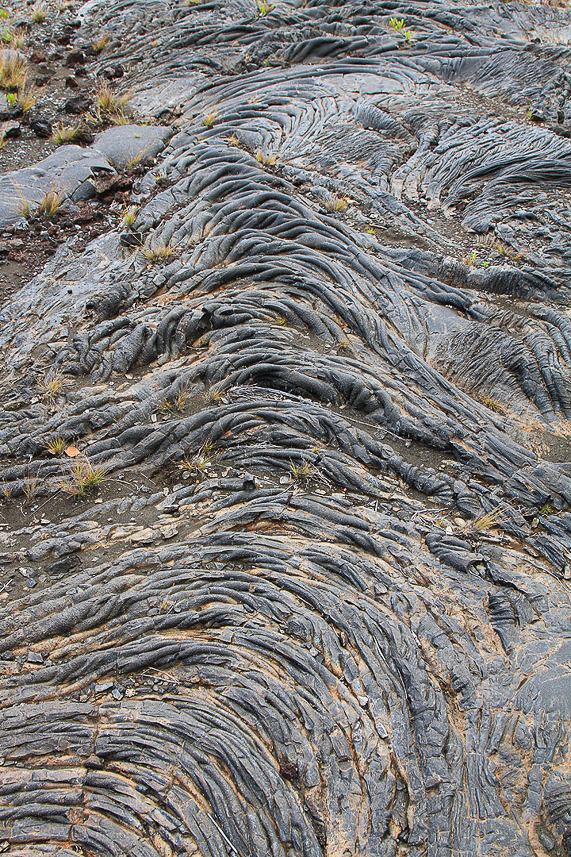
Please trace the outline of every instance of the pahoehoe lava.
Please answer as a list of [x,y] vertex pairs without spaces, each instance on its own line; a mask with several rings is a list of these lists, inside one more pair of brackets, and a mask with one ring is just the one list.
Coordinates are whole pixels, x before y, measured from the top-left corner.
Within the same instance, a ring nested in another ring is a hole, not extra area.
[[[137,217],[78,250],[72,239],[0,308],[3,361],[0,462],[4,515],[0,561],[11,581],[39,577],[40,586],[8,588],[0,612],[0,848],[13,857],[193,857],[527,857],[571,854],[571,315],[571,8],[492,0],[486,7],[445,0],[351,2],[212,0],[91,0],[75,12],[86,40],[107,29],[115,38],[93,69],[123,63],[122,90],[151,127],[135,123],[105,132],[86,149],[71,145],[44,162],[41,181],[47,188],[54,169],[74,201],[88,197],[97,174],[119,172],[133,155],[151,157],[131,196]],[[19,217],[13,190],[40,176],[22,170],[0,180],[0,220],[9,224]],[[80,483],[95,472],[100,492]]]

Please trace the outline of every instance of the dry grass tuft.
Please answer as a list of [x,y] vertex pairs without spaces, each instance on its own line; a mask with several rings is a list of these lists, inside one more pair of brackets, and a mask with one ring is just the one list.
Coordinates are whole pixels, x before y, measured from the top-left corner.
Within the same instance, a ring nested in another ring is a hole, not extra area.
[[184,457],[180,464],[181,469],[187,472],[199,474],[203,472],[211,466],[215,458],[213,453],[214,445],[211,441],[207,441],[193,458]]
[[61,483],[60,486],[64,491],[72,496],[79,497],[84,496],[86,492],[96,488],[106,480],[106,472],[104,467],[99,465],[93,465],[86,457],[78,460],[74,463],[69,480]]
[[63,193],[58,193],[55,189],[47,192],[41,201],[38,209],[39,215],[48,218],[53,218],[63,203],[65,197]]
[[303,462],[299,464],[296,464],[290,460],[290,471],[292,480],[299,482],[303,482],[308,480],[311,478],[316,476],[317,470],[314,465],[309,462]]
[[64,385],[64,378],[63,373],[58,370],[51,370],[38,380],[38,386],[41,397],[45,400],[53,401],[61,391]]
[[23,90],[25,88],[27,76],[27,67],[26,62],[15,53],[7,57],[0,62],[0,87],[5,90],[11,92]]
[[128,206],[126,203],[124,207],[124,212],[122,218],[122,222],[125,227],[130,228],[134,223],[136,219],[139,210],[139,206]]
[[99,85],[96,91],[96,103],[98,116],[100,120],[104,118],[117,124],[124,124],[128,121],[125,115],[125,110],[128,100],[127,96],[120,96],[113,92],[109,84],[105,82]]
[[324,205],[327,211],[332,212],[337,212],[344,211],[347,207],[347,202],[345,199],[334,194],[333,194],[325,201]]
[[105,34],[100,37],[92,42],[91,46],[97,55],[102,52],[110,40],[110,35]]
[[66,446],[66,442],[61,436],[56,436],[49,441],[46,445],[46,449],[51,455],[58,456],[62,454]]
[[52,133],[51,141],[59,145],[71,142],[79,135],[80,129],[79,124],[71,126],[65,126],[62,120]]
[[164,263],[170,261],[175,255],[175,245],[172,245],[170,242],[166,244],[161,242],[153,246],[144,247],[142,250],[143,256],[149,261],[153,263],[163,262]]
[[266,166],[271,166],[275,165],[278,156],[266,153],[259,149],[258,149],[254,156],[257,161],[262,164]]
[[31,14],[31,19],[33,23],[42,23],[46,20],[47,16],[47,8],[45,2],[39,2],[32,7]]

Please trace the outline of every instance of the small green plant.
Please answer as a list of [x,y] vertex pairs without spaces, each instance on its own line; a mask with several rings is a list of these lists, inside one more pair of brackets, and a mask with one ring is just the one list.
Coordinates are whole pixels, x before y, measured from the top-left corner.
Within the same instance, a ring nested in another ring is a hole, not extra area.
[[9,12],[6,9],[2,8],[0,8],[0,19],[6,20],[9,16]]
[[170,242],[166,244],[162,242],[152,246],[144,247],[142,250],[143,256],[149,261],[153,263],[166,262],[170,261],[175,256],[175,246],[170,243]]
[[46,5],[44,2],[40,2],[32,7],[31,14],[31,19],[33,23],[42,23],[46,20],[47,14]]
[[366,233],[372,235],[376,235],[376,231],[374,228],[370,227],[366,229]]
[[94,40],[91,44],[92,49],[98,54],[102,52],[110,40],[110,35],[105,34],[98,38]]
[[79,135],[80,127],[79,125],[65,126],[62,120],[52,133],[51,141],[59,145],[61,145],[72,141]]
[[491,410],[498,413],[504,413],[504,408],[500,402],[491,398],[486,398],[482,401],[486,407]]
[[308,480],[316,475],[317,471],[313,464],[309,462],[304,462],[297,464],[290,460],[290,467],[291,477],[294,481],[299,482],[307,481]]
[[265,0],[257,0],[257,14],[260,16],[264,16],[273,10],[274,6],[270,3]]
[[262,164],[266,166],[273,166],[276,162],[277,158],[275,155],[271,155],[267,153],[262,152],[262,150],[258,149],[254,156],[257,161]]
[[50,219],[54,217],[64,201],[64,194],[56,192],[54,189],[46,193],[40,203],[38,211],[39,215]]
[[550,502],[546,502],[540,509],[540,514],[547,516],[552,514],[555,512],[555,508]]
[[324,204],[327,211],[332,212],[339,212],[344,211],[347,207],[347,202],[345,199],[334,194],[331,194],[325,202]]
[[64,378],[62,373],[58,370],[53,370],[49,372],[38,381],[38,386],[41,396],[44,400],[48,400],[52,402],[64,386]]
[[66,446],[66,441],[62,438],[60,436],[56,436],[49,441],[46,445],[46,449],[51,455],[58,456],[62,454]]
[[465,264],[473,266],[476,264],[478,256],[477,252],[473,249],[464,260]]
[[12,41],[14,37],[14,34],[12,30],[6,27],[2,32],[0,38],[3,43],[9,45]]
[[526,118],[529,120],[531,120],[533,114],[533,110],[531,106],[529,106],[526,111]]
[[134,223],[136,219],[139,210],[139,206],[128,206],[126,203],[124,207],[124,212],[122,218],[122,222],[125,227],[130,228]]
[[237,147],[239,144],[239,139],[235,133],[233,133],[228,140],[228,144],[231,146]]
[[412,37],[412,34],[410,30],[404,30],[404,19],[398,19],[394,17],[389,20],[389,25],[396,34],[400,34],[404,36],[407,41],[411,41]]
[[106,480],[106,473],[105,468],[99,465],[94,465],[85,457],[75,462],[72,468],[71,475],[69,480],[61,483],[60,487],[70,495],[78,497],[84,496],[87,491],[96,488]]
[[180,467],[184,472],[192,473],[197,471],[197,467],[193,459],[186,456],[180,461]]
[[6,93],[5,94],[5,99],[9,107],[15,107],[17,103],[18,97],[16,93],[14,92],[8,92]]
[[208,128],[212,127],[216,119],[217,115],[217,111],[212,111],[203,115],[203,124]]

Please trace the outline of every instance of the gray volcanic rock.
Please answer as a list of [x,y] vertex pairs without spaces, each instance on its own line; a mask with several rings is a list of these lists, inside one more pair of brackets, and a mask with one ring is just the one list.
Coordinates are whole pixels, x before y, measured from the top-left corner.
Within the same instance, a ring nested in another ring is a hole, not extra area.
[[170,128],[160,126],[118,125],[97,134],[94,140],[93,147],[102,153],[105,158],[118,170],[122,170],[134,162],[146,165],[152,162],[172,135]]
[[[79,9],[81,39],[88,45],[106,29],[114,38],[88,68],[91,76],[120,62],[133,105],[171,122],[171,128],[120,126],[101,133],[92,149],[63,148],[23,176],[32,201],[60,176],[70,195],[87,193],[93,171],[120,169],[139,156],[158,161],[135,182],[127,208],[116,202],[117,226],[81,249],[72,239],[0,309],[0,339],[5,369],[0,417],[0,560],[5,588],[0,594],[0,839],[16,857],[71,854],[159,857],[567,857],[571,852],[571,320],[571,166],[570,9],[540,5],[371,2],[195,3],[91,0]],[[0,199],[14,202],[15,175],[0,178]]]

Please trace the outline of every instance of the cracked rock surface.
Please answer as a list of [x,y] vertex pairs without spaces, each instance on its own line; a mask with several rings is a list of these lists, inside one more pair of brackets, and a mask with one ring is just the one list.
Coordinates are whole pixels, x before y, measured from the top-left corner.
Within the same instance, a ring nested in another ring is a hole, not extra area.
[[0,176],[0,225],[21,218],[22,195],[35,207],[56,178],[72,202],[92,196],[96,183],[136,162],[141,168],[122,227],[109,230],[80,250],[68,239],[39,273],[1,304],[0,525],[0,846],[13,857],[356,857],[564,857],[571,854],[571,119],[571,9],[524,3],[388,2],[207,2],[92,0],[74,11],[79,39],[113,36],[90,70],[125,69],[117,88],[146,120],[104,130],[89,147],[62,146],[41,163]]

